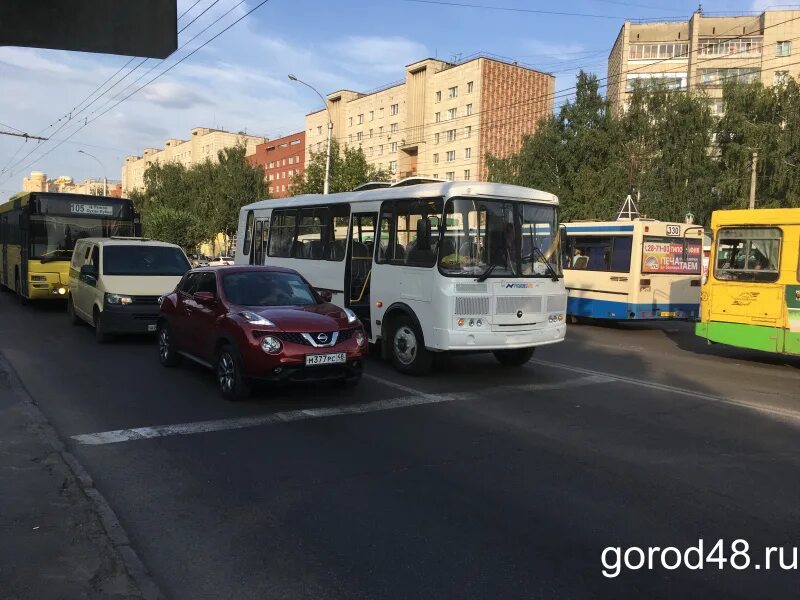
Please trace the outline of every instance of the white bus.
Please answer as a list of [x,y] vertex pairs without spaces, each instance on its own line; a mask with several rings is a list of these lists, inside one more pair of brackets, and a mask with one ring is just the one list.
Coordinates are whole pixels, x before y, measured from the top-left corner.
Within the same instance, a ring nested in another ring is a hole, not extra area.
[[356,313],[367,328],[371,343],[380,344],[381,351],[403,373],[422,373],[429,369],[433,352],[491,351],[503,365],[522,365],[530,359],[536,346],[563,341],[565,334],[566,295],[560,266],[558,201],[555,195],[522,187],[478,182],[448,182],[418,183],[402,182],[373,189],[328,195],[312,195],[256,202],[240,210],[235,264],[265,264],[294,268],[331,301]]
[[699,316],[700,286],[702,259],[703,231],[699,226],[637,218],[627,221],[594,222],[590,221],[566,223],[567,241],[564,261],[565,283],[569,295],[567,310],[570,317],[615,320],[695,319]]

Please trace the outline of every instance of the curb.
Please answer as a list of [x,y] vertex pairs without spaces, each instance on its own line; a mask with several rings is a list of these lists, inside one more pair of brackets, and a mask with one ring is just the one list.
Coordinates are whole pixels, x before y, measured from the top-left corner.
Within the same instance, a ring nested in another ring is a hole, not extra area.
[[72,453],[68,451],[58,433],[35,402],[7,358],[0,351],[0,371],[6,372],[10,389],[22,400],[25,412],[33,424],[37,425],[51,447],[63,461],[78,483],[78,486],[91,503],[126,571],[138,588],[144,600],[164,600],[164,596],[131,545],[122,525],[115,513],[105,498],[94,486],[94,482],[89,474]]

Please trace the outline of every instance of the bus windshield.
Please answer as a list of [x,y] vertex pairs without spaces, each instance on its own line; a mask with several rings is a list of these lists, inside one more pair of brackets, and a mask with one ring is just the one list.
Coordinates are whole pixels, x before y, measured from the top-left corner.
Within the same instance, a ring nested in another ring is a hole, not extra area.
[[557,211],[554,206],[499,200],[457,198],[449,200],[446,206],[439,252],[439,266],[442,273],[451,276],[504,277],[559,277],[561,273],[558,257],[558,234]]
[[70,261],[76,240],[89,237],[131,236],[134,234],[132,221],[109,219],[103,219],[87,217],[31,216],[30,221],[30,259],[40,259],[44,262],[55,261]]

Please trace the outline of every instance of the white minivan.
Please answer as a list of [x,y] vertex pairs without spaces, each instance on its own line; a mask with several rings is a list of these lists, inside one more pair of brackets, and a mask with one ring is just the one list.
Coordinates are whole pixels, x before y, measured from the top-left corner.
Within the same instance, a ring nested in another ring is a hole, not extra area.
[[160,297],[173,291],[183,276],[190,268],[190,263],[183,250],[178,245],[139,238],[113,237],[109,238],[83,238],[75,244],[70,266],[69,283],[68,312],[73,325],[84,321],[94,326],[97,340],[103,342],[115,333],[150,333],[156,331]]

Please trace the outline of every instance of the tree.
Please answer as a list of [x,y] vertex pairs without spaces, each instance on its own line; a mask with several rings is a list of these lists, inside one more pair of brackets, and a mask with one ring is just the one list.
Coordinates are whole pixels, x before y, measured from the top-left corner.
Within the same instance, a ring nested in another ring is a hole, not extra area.
[[[362,148],[345,147],[342,152],[338,143],[333,139],[331,146],[331,158],[329,188],[330,193],[350,191],[362,184],[372,181],[387,181],[391,178],[388,172],[378,168],[368,162]],[[300,176],[293,178],[290,188],[290,195],[311,194],[323,194],[326,163],[326,151],[317,152],[312,151],[304,172]]]
[[236,232],[240,208],[249,203],[268,197],[268,187],[265,181],[262,167],[250,165],[246,158],[246,150],[243,145],[222,149],[218,154],[218,163],[213,163],[208,159],[187,169],[182,163],[154,163],[147,168],[144,175],[144,190],[134,191],[130,196],[142,217],[145,235],[179,244],[190,250],[203,241],[211,240],[221,233],[228,239]]

